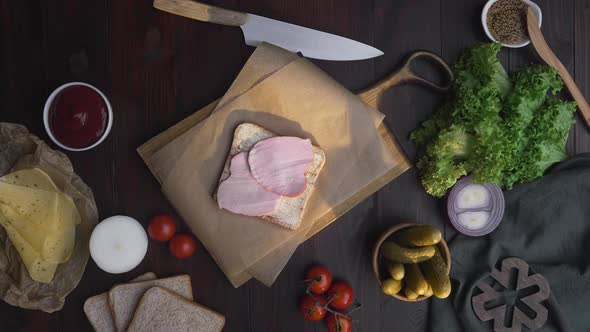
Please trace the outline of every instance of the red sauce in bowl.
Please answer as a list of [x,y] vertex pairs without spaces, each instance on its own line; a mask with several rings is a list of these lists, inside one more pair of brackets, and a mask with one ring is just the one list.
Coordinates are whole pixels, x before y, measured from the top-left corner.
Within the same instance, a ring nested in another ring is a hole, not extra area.
[[66,88],[57,95],[50,106],[48,117],[49,126],[54,138],[64,145],[73,148],[84,148],[92,145],[102,138],[107,128],[108,116],[108,110],[106,102],[98,92],[91,88],[83,85],[74,85]]

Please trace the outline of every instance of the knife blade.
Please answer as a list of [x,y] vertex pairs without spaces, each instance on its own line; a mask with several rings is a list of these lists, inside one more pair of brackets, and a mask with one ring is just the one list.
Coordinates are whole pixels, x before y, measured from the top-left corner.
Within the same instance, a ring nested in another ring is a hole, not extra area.
[[154,0],[153,4],[156,9],[201,21],[233,26],[238,26],[242,29],[246,45],[257,46],[262,42],[267,42],[294,52],[300,52],[306,57],[325,60],[339,61],[367,59],[383,55],[383,52],[373,47],[351,39],[328,33],[288,23],[252,14],[225,9],[189,0]]

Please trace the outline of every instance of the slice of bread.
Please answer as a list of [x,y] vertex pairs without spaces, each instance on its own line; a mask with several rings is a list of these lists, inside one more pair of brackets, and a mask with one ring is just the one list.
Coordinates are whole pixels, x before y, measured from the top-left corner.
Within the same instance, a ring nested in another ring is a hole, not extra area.
[[[325,153],[319,148],[314,145],[314,160],[311,166],[307,170],[305,174],[307,181],[307,185],[306,189],[301,195],[294,197],[282,197],[278,208],[271,214],[260,217],[260,218],[293,230],[297,229],[301,223],[302,217],[304,213],[305,207],[314,188],[315,183],[319,174],[325,163]],[[255,144],[262,140],[280,135],[267,129],[252,123],[242,123],[236,127],[233,138],[231,148],[222,173],[219,182],[220,183],[229,177],[230,173],[229,169],[231,158],[241,152],[249,152]]]
[[[108,299],[108,291],[103,293],[89,298],[84,303],[83,309],[90,323],[95,331],[100,332],[116,332],[114,323],[109,306]],[[149,272],[129,281],[132,282],[138,282],[156,279],[156,274]]]
[[117,332],[125,332],[132,319],[136,309],[142,297],[147,290],[153,287],[161,287],[171,291],[191,301],[193,300],[193,296],[190,277],[187,274],[178,276],[141,282],[118,285],[112,288],[109,292],[109,305]]
[[196,332],[217,332],[221,331],[225,323],[225,317],[218,313],[193,302],[187,300],[165,289],[158,287],[154,287],[145,292],[138,306],[132,321],[129,326],[127,332],[183,332],[187,331]]

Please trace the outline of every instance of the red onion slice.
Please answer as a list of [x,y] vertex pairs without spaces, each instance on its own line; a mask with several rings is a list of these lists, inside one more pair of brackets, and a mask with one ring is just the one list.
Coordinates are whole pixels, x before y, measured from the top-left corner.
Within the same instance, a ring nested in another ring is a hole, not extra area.
[[449,193],[447,201],[447,210],[450,221],[453,227],[460,233],[470,236],[482,236],[491,233],[500,223],[504,213],[505,203],[503,193],[500,187],[489,183],[484,185],[472,183],[471,177],[463,177],[454,186]]

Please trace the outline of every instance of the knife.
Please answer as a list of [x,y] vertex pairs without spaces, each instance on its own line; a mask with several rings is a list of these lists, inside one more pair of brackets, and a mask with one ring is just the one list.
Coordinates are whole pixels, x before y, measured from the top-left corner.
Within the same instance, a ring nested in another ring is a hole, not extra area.
[[246,45],[257,46],[262,42],[267,42],[294,52],[301,52],[305,57],[318,59],[338,61],[367,59],[383,55],[382,51],[368,45],[347,38],[252,14],[225,9],[189,0],[154,0],[153,5],[157,9],[174,14],[201,21],[231,26],[239,26],[243,31]]

